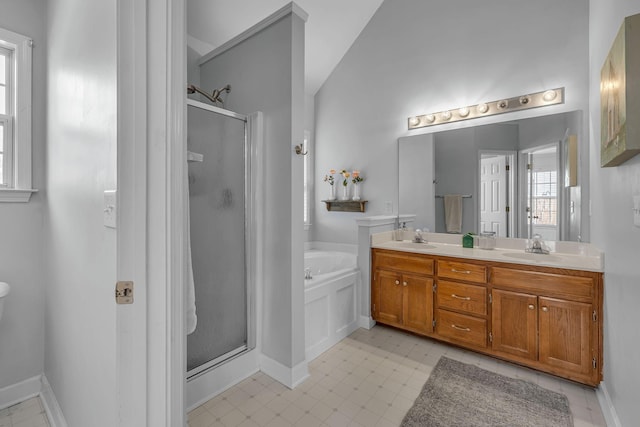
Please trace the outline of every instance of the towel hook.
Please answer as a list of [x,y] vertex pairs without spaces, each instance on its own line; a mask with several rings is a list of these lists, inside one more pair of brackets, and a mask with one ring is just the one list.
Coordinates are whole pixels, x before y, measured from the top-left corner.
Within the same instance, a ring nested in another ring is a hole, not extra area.
[[303,144],[299,144],[295,146],[295,153],[298,155],[302,155],[304,156],[308,154],[308,151],[303,151],[304,147],[303,148]]

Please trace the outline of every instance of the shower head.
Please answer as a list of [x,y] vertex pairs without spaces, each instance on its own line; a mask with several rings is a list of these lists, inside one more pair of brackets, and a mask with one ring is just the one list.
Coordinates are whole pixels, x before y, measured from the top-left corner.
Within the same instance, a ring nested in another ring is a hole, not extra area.
[[224,92],[229,93],[232,87],[228,84],[221,88],[213,90],[212,95],[206,92],[194,85],[187,85],[187,93],[190,94],[198,93],[204,96],[215,105],[219,103],[224,109],[224,100],[219,96]]

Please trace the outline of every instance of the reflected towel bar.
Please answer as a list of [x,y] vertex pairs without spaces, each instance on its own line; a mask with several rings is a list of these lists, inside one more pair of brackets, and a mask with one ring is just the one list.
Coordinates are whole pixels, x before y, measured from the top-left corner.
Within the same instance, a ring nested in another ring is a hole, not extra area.
[[[472,195],[461,195],[462,198],[472,198]],[[444,198],[444,196],[442,195],[437,195],[434,197],[439,198]]]

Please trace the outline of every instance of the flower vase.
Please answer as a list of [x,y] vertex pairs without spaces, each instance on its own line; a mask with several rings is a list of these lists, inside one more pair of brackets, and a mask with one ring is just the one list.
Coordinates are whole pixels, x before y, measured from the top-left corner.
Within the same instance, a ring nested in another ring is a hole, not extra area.
[[343,185],[342,188],[342,194],[340,198],[340,199],[344,201],[349,200],[349,189],[347,185]]
[[329,201],[333,201],[336,200],[336,189],[334,185],[331,185],[329,186],[330,190],[330,194],[328,198]]
[[358,201],[361,199],[360,194],[360,185],[356,183],[353,186],[353,193],[352,200],[354,201]]

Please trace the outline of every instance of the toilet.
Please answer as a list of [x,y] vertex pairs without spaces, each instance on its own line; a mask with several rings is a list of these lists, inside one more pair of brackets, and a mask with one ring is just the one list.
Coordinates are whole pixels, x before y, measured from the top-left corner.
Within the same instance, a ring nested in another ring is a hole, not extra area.
[[7,283],[3,282],[0,282],[0,319],[2,318],[3,308],[6,297],[9,293],[10,289],[10,287]]

